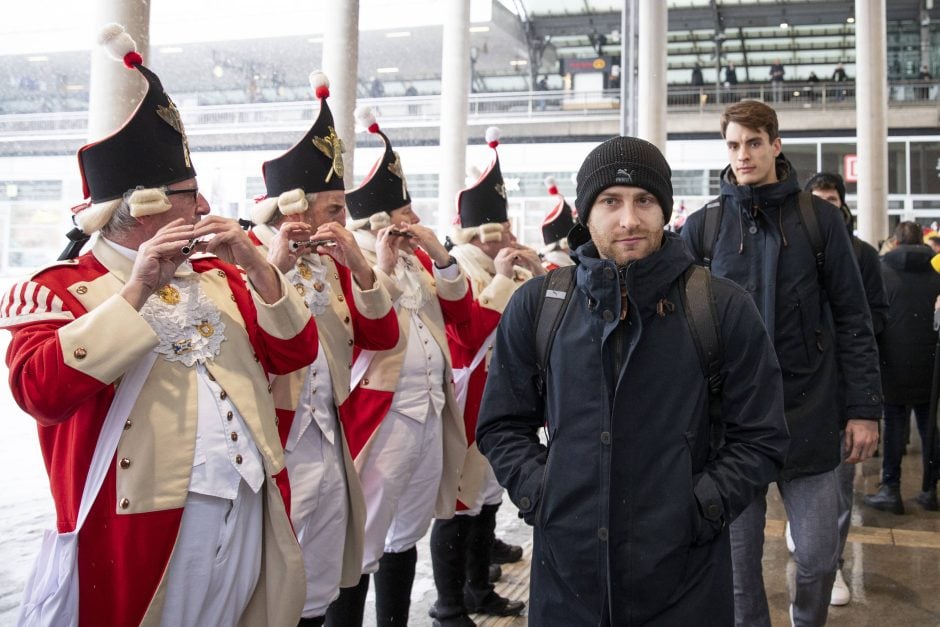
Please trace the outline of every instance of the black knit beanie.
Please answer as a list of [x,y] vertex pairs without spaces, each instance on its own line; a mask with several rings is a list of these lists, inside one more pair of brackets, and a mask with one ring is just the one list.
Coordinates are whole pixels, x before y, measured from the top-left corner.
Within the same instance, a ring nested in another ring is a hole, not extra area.
[[604,142],[591,151],[585,159],[577,175],[577,195],[575,203],[578,211],[578,219],[582,224],[587,225],[590,210],[597,196],[607,188],[618,185],[644,188],[656,197],[663,211],[665,224],[670,221],[673,208],[673,190],[671,182],[671,170],[663,155],[655,145],[639,138],[618,136]]

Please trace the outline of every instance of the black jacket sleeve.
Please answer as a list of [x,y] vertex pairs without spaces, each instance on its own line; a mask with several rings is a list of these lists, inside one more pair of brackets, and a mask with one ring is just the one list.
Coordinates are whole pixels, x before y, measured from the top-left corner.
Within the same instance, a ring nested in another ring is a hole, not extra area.
[[543,472],[548,450],[539,440],[538,432],[544,423],[543,401],[536,386],[537,374],[534,337],[535,313],[544,277],[539,277],[525,283],[512,297],[505,310],[499,324],[487,382],[478,418],[476,438],[479,449],[488,459],[500,484],[506,488],[509,496],[527,523],[533,523],[541,490]]
[[888,302],[881,267],[881,263],[877,251],[869,244],[860,240],[860,246],[858,262],[871,315],[873,332],[876,337],[880,335],[886,324],[888,316]]

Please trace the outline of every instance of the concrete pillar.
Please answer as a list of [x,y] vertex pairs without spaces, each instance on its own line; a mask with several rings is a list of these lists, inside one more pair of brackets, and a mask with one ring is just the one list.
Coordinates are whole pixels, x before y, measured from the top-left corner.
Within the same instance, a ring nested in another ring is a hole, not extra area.
[[452,231],[456,208],[455,200],[457,192],[464,187],[467,137],[468,103],[470,79],[470,37],[469,32],[470,0],[449,0],[442,4],[443,20],[440,139],[439,204],[437,232],[442,237]]
[[[123,124],[139,103],[146,91],[147,84],[139,72],[128,70],[122,62],[116,61],[95,42],[92,53],[89,93],[89,108],[88,141],[94,141],[109,135]],[[149,2],[126,2],[122,0],[96,0],[93,8],[94,16],[92,23],[97,30],[109,23],[120,23],[134,40],[145,64],[149,67]],[[173,86],[165,86],[169,91]]]
[[[359,0],[331,0],[329,9],[323,12],[324,19],[323,30],[323,70],[330,81],[330,92],[329,105],[334,118],[336,132],[345,145],[344,160],[344,180],[347,190],[353,187],[354,150],[356,141],[354,112],[357,96],[358,58],[359,33],[358,29],[359,15]],[[310,72],[318,68],[309,68]]]
[[637,135],[656,145],[665,155],[667,134],[666,127],[666,109],[667,77],[666,46],[668,27],[667,4],[659,0],[640,0],[639,7],[638,24],[644,25],[639,29],[638,48],[637,101]]
[[625,0],[621,18],[622,45],[621,64],[621,88],[620,92],[621,106],[620,135],[625,136],[637,136],[637,76],[636,67],[637,57],[638,15],[638,0]]
[[887,120],[886,5],[885,0],[855,0],[856,36],[856,94],[858,177],[857,189],[858,199],[858,228],[860,238],[874,245],[888,235],[887,204],[888,187],[887,156]]

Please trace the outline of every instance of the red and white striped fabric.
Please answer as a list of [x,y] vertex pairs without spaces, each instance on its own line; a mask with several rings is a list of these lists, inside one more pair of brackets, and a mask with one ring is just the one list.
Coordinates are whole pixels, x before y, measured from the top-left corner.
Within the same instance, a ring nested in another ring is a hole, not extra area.
[[16,284],[5,294],[0,302],[0,328],[11,328],[22,324],[40,321],[73,320],[75,315],[64,309],[63,301],[45,286],[33,281],[24,281]]

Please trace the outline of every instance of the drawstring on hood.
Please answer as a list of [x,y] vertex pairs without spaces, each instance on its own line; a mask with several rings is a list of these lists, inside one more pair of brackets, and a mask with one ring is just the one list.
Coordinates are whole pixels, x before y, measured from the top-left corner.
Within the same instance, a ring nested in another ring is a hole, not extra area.
[[[745,240],[744,229],[744,213],[747,209],[750,219],[755,219],[763,206],[783,206],[785,198],[791,194],[800,190],[795,170],[782,153],[776,157],[775,165],[778,181],[760,186],[738,185],[732,168],[729,164],[722,173],[720,187],[726,206],[740,208],[738,212],[739,224],[739,243],[738,254],[743,256]],[[783,228],[782,212],[778,212],[777,218],[782,246],[788,247],[789,243]]]

